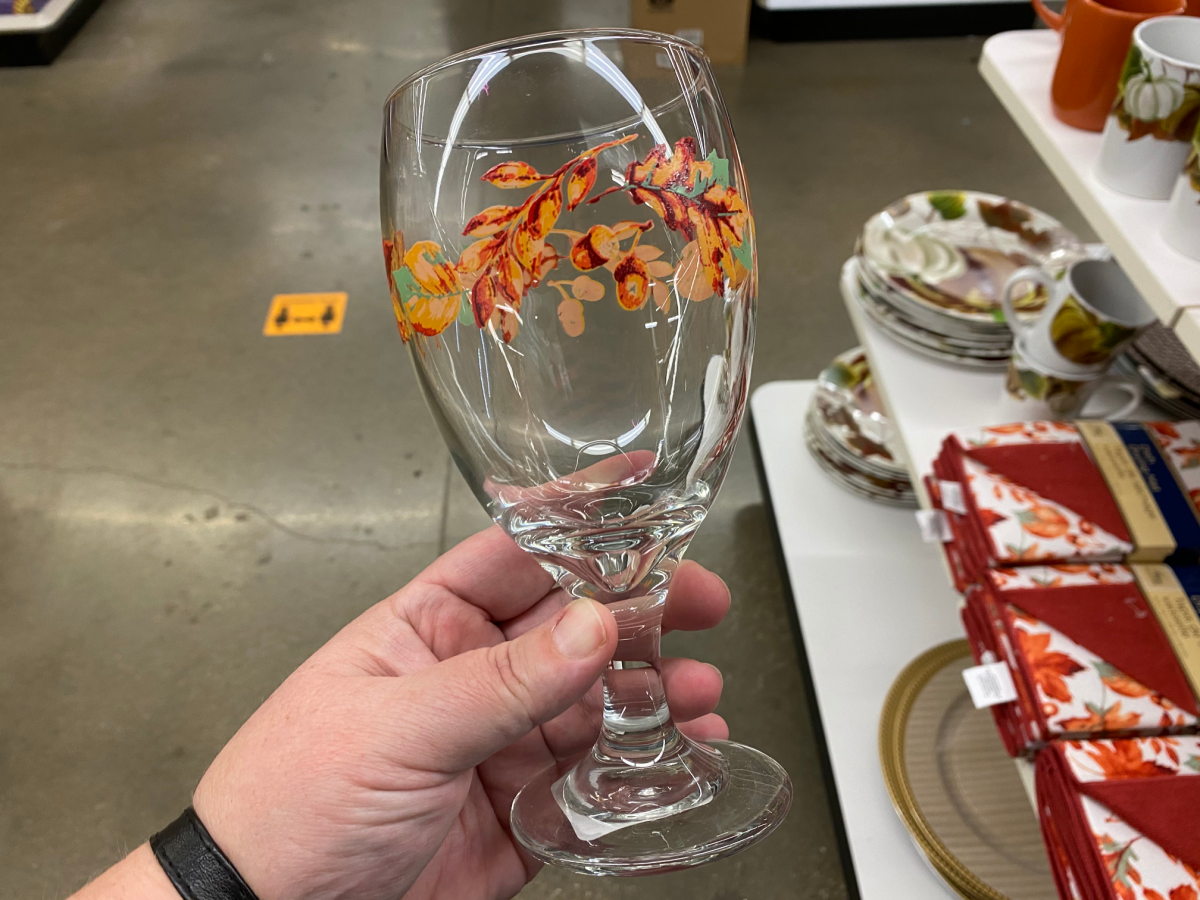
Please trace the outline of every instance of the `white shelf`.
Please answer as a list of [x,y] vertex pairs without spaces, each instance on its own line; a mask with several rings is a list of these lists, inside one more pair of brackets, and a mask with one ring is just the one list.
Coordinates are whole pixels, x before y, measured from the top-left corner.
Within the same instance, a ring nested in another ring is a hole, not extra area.
[[0,33],[20,34],[47,31],[56,25],[79,0],[51,0],[39,12],[31,14],[8,14],[0,15]]
[[[1049,29],[998,33],[985,42],[979,67],[981,74],[1038,153],[1164,323],[1174,328],[1185,308],[1200,306],[1200,262],[1185,257],[1165,243],[1160,232],[1168,202],[1143,200],[1118,193],[1099,182],[1095,173],[1101,145],[1101,135],[1069,127],[1052,116],[1049,92],[1060,43],[1058,35]],[[1200,331],[1182,330],[1179,335],[1193,355],[1200,359]]]
[[810,457],[803,438],[803,420],[815,382],[774,382],[756,389],[751,399],[752,421],[805,648],[853,867],[862,900],[928,900],[951,895],[924,861],[892,807],[882,777],[876,740],[879,716],[888,688],[905,665],[933,645],[963,636],[957,613],[958,598],[945,577],[937,547],[922,543],[912,511],[887,507],[855,496],[831,482]]

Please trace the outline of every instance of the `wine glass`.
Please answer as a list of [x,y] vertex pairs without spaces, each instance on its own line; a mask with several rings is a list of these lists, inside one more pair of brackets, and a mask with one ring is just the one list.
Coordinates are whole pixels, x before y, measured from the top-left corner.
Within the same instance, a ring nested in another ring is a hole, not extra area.
[[726,856],[765,836],[783,820],[792,800],[786,772],[765,754],[729,741],[695,742],[678,732],[666,704],[659,662],[662,611],[671,577],[724,478],[745,407],[755,330],[756,268],[753,219],[731,127],[708,60],[696,46],[668,35],[625,30],[576,30],[512,39],[459,54],[412,75],[386,100],[381,172],[383,246],[394,310],[426,398],[457,466],[492,518],[572,595],[608,603],[618,622],[620,643],[604,678],[604,705],[599,738],[590,753],[552,768],[523,788],[512,806],[511,831],[536,858],[587,873],[624,875],[668,871]]

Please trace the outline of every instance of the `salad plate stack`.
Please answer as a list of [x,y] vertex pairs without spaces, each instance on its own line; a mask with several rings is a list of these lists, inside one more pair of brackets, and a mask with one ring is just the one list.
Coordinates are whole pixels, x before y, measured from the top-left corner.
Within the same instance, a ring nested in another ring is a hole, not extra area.
[[[852,257],[843,269],[842,290],[872,322],[896,341],[917,352],[938,360],[975,368],[998,369],[1006,367],[1013,340],[1001,307],[1001,292],[1009,277],[1021,267],[1038,265],[1053,272],[1088,254],[1084,245],[1057,221],[1040,211],[1004,197],[969,191],[935,191],[910,194],[868,219]],[[1038,314],[1047,300],[1044,288],[1032,282],[1018,286],[1014,301],[1018,313]]]
[[1172,330],[1156,322],[1136,339],[1115,364],[1114,369],[1137,378],[1141,382],[1146,398],[1177,418],[1187,420],[1200,419],[1200,367]]
[[865,354],[861,348],[855,348],[837,356],[818,378],[816,391],[806,417],[805,436],[807,446],[818,465],[839,485],[861,497],[892,505],[915,508],[918,504],[901,450],[872,378]]

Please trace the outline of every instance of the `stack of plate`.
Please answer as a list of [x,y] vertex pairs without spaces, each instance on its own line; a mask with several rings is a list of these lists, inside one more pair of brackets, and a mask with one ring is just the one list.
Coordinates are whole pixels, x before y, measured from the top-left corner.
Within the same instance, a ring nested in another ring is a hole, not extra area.
[[1142,384],[1147,399],[1181,419],[1200,419],[1200,368],[1174,332],[1161,324],[1155,323],[1137,339],[1117,362],[1115,368],[1137,378]]
[[917,507],[917,500],[897,441],[874,384],[865,355],[861,348],[855,348],[838,356],[820,375],[805,425],[806,444],[818,465],[836,482],[859,496],[896,506]]
[[[934,191],[909,195],[873,216],[866,222],[853,258],[843,274],[845,288],[872,321],[901,344],[935,359],[980,368],[1005,368],[1011,347],[1012,336],[1004,321],[1000,296],[1007,279],[1022,266],[1037,265],[1054,272],[1089,254],[1078,239],[1053,218],[1033,208],[999,196],[968,191]],[[1014,298],[1018,312],[1038,313],[1047,300],[1044,288],[1029,281]]]
[[887,695],[880,718],[879,749],[885,784],[897,813],[934,872],[963,900],[1060,900],[1048,862],[1035,809],[1023,785],[1022,770],[1032,782],[1031,765],[1022,759],[1015,767],[997,736],[994,721],[986,709],[976,709],[970,699],[961,673],[975,664],[966,640],[937,645],[911,662],[897,677]]

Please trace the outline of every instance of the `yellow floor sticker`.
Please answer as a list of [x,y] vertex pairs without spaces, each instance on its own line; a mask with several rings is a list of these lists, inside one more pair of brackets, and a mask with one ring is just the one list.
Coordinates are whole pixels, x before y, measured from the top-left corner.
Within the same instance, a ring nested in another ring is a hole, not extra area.
[[274,296],[263,330],[263,335],[272,336],[308,334],[339,334],[342,328],[348,295],[344,292],[328,293],[313,293],[279,294]]

